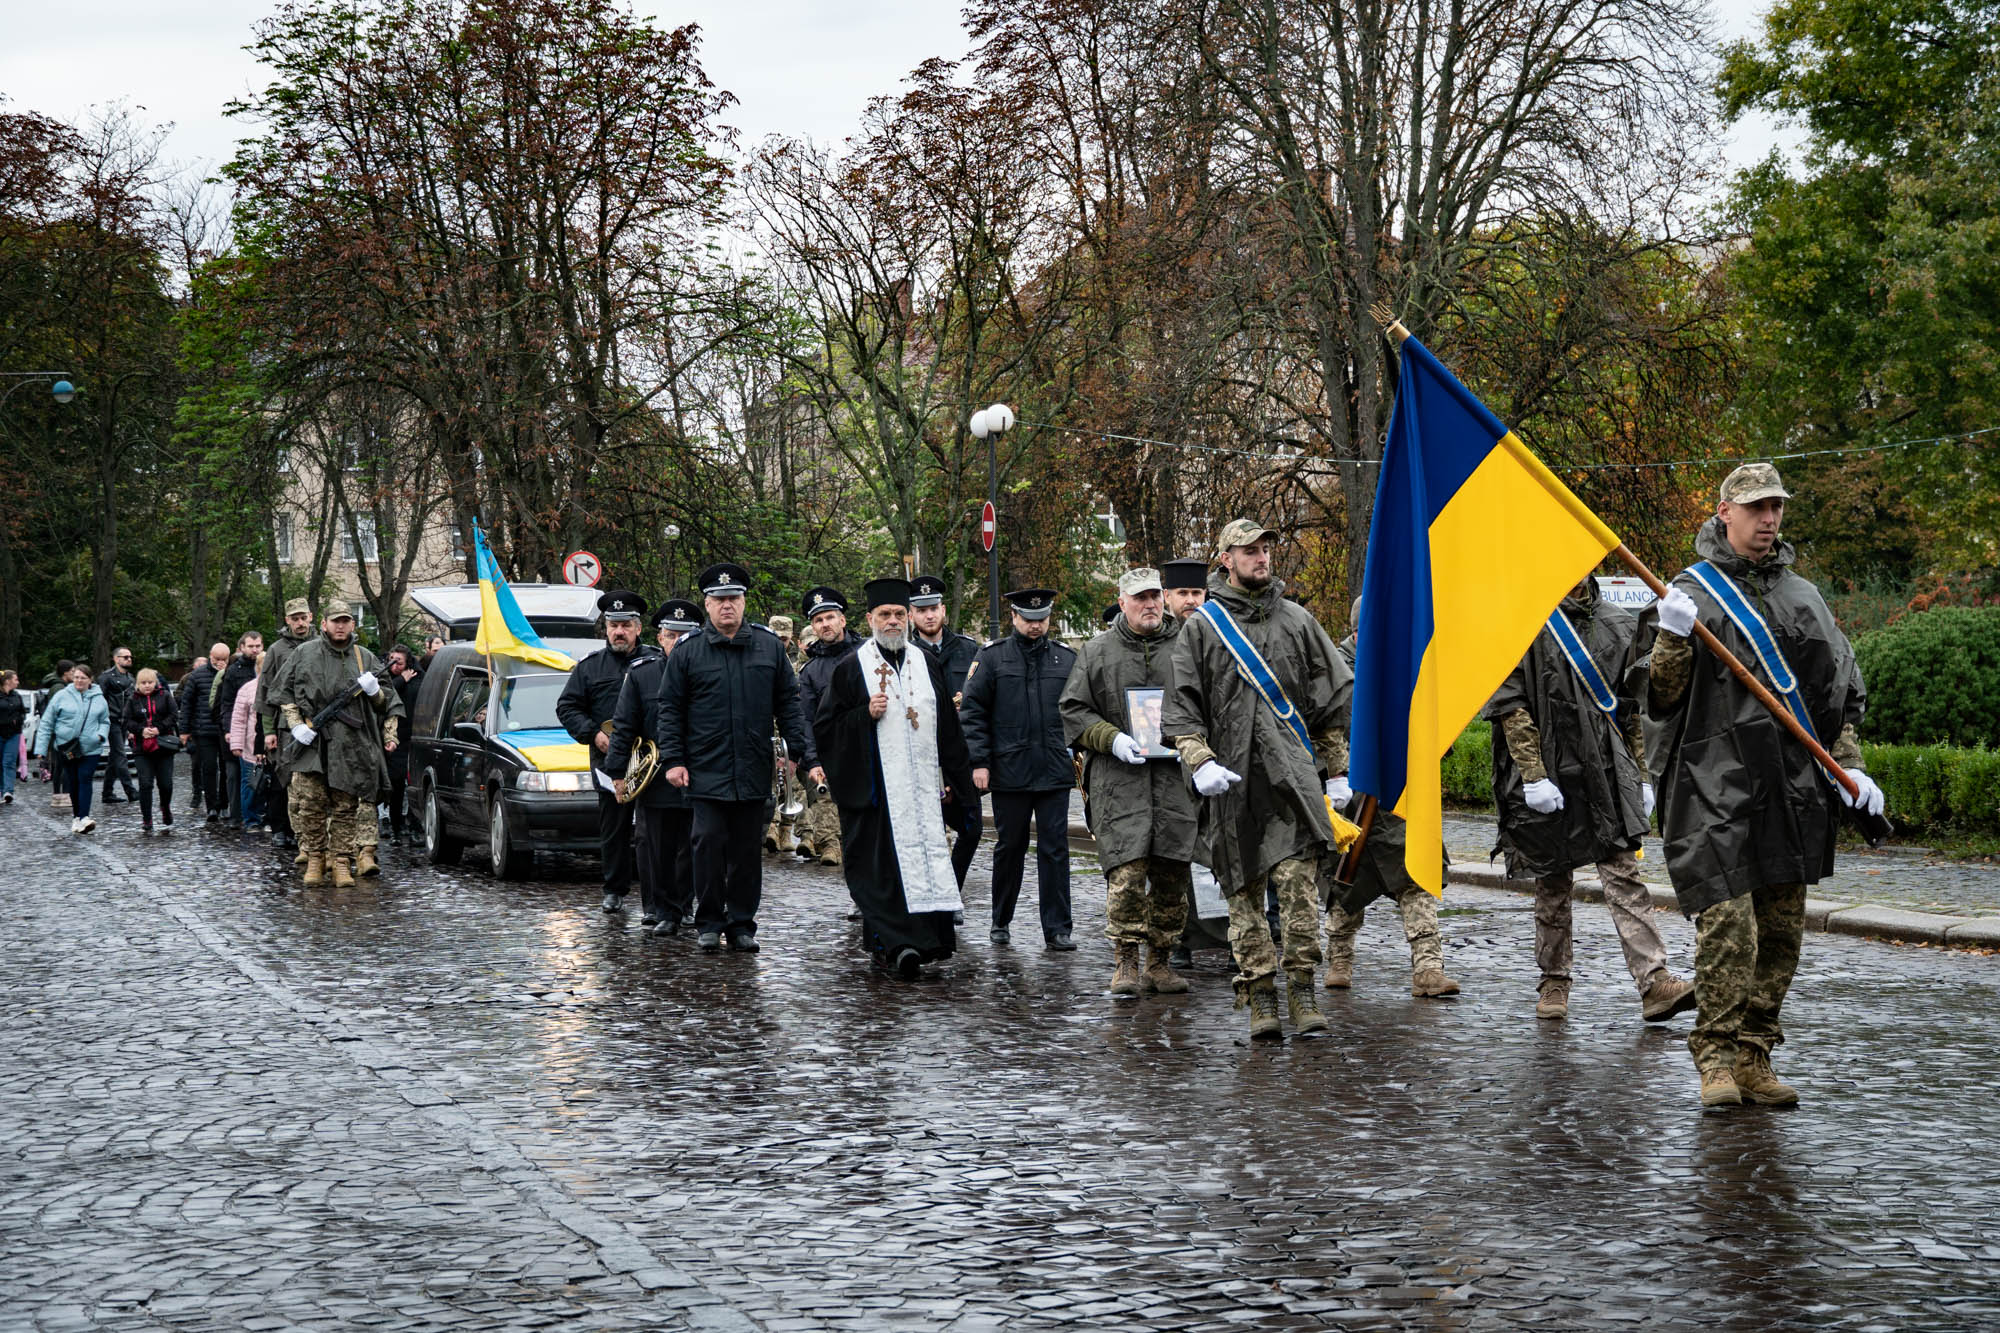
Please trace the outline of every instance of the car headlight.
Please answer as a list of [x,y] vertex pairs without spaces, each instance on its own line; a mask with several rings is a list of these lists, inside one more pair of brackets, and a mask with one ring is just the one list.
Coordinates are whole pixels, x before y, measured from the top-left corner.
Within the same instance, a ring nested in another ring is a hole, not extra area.
[[531,769],[524,769],[516,776],[515,785],[517,789],[531,791],[547,791],[546,775],[539,771]]
[[544,775],[546,780],[546,789],[551,792],[565,792],[574,793],[583,790],[583,774],[575,772],[555,772]]

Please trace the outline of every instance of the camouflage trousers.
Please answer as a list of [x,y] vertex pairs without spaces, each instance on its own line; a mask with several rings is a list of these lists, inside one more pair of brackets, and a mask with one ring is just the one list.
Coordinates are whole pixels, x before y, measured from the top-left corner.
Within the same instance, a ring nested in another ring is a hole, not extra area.
[[1765,886],[1702,911],[1696,918],[1696,969],[1697,1021],[1687,1041],[1696,1066],[1703,1071],[1734,1068],[1740,1047],[1753,1047],[1768,1053],[1784,1041],[1779,1013],[1796,970],[1802,945],[1806,890],[1803,884]]
[[1115,942],[1148,943],[1162,950],[1175,946],[1185,926],[1192,885],[1190,863],[1155,857],[1141,857],[1107,869],[1107,938]]
[[796,834],[799,845],[814,859],[831,858],[837,864],[840,857],[840,827],[837,807],[830,796],[822,796],[816,790],[808,789],[806,809],[798,818]]
[[322,775],[299,773],[292,777],[288,795],[288,809],[300,848],[308,855],[352,857],[357,846],[357,799],[353,794],[329,788]]
[[[1638,875],[1638,863],[1632,852],[1623,852],[1597,865],[1606,905],[1619,936],[1629,970],[1641,996],[1667,968],[1665,944],[1650,919],[1652,902]],[[1571,979],[1573,872],[1563,871],[1537,879],[1535,904],[1537,964],[1544,978]]]
[[[1396,903],[1410,952],[1413,976],[1424,971],[1443,968],[1436,898],[1404,875],[1401,884],[1391,889],[1389,895]],[[1341,906],[1336,896],[1327,908],[1327,956],[1330,964],[1352,967],[1356,938],[1364,919],[1365,907],[1349,913]]]
[[[1278,897],[1284,962],[1288,974],[1303,975],[1309,982],[1321,959],[1318,937],[1319,916],[1318,869],[1315,858],[1297,857],[1278,862],[1267,876]],[[1230,945],[1239,971],[1233,981],[1239,1000],[1254,982],[1275,976],[1280,962],[1265,913],[1265,880],[1264,876],[1227,894]]]

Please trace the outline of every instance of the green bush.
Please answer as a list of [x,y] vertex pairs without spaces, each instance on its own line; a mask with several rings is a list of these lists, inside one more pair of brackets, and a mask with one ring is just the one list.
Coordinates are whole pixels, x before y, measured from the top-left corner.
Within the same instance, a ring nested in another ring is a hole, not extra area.
[[1939,608],[1913,615],[1860,637],[1854,646],[1867,691],[1867,708],[1862,730],[1868,740],[1897,745],[1953,745],[1963,747],[2000,747],[2000,608]]
[[1492,806],[1492,782],[1491,723],[1476,720],[1460,735],[1442,763],[1442,790],[1444,804],[1488,808]]
[[1944,832],[1967,834],[2000,834],[2000,752],[1984,749],[1960,749],[1944,746],[1866,745],[1862,748],[1867,769],[1885,793],[1888,815],[1902,833],[1925,834]]

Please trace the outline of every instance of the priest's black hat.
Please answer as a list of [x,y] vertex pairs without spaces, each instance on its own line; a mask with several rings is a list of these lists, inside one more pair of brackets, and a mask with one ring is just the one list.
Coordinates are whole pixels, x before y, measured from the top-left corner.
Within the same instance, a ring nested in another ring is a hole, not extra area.
[[937,575],[919,574],[911,582],[910,605],[914,607],[938,605],[943,602],[946,592],[945,581]]
[[725,562],[709,566],[699,574],[698,583],[704,595],[713,597],[746,596],[749,577],[747,570],[737,564]]
[[1162,562],[1159,566],[1163,588],[1171,590],[1207,588],[1209,565],[1206,560],[1193,558],[1181,558]]
[[810,589],[802,598],[801,611],[808,623],[818,614],[827,610],[837,610],[845,613],[849,608],[846,600],[837,589],[822,585]]
[[1031,621],[1048,619],[1053,612],[1057,594],[1052,590],[1044,588],[1025,588],[1006,593],[1006,598],[1014,612]]
[[892,577],[870,580],[865,584],[864,595],[867,608],[871,612],[880,606],[897,606],[908,607],[911,603],[912,584],[905,579]]
[[681,598],[671,598],[666,600],[654,611],[651,622],[656,629],[662,628],[675,630],[684,633],[698,629],[702,622],[702,611],[694,602]]
[[599,597],[596,605],[606,620],[640,620],[648,607],[644,598],[629,590],[619,589],[606,592]]

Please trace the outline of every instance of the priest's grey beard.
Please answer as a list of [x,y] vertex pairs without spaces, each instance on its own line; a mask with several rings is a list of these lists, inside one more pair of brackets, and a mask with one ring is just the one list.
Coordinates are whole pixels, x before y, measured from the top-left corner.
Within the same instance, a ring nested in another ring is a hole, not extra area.
[[878,630],[873,633],[873,639],[879,648],[889,651],[902,651],[906,644],[906,630]]

